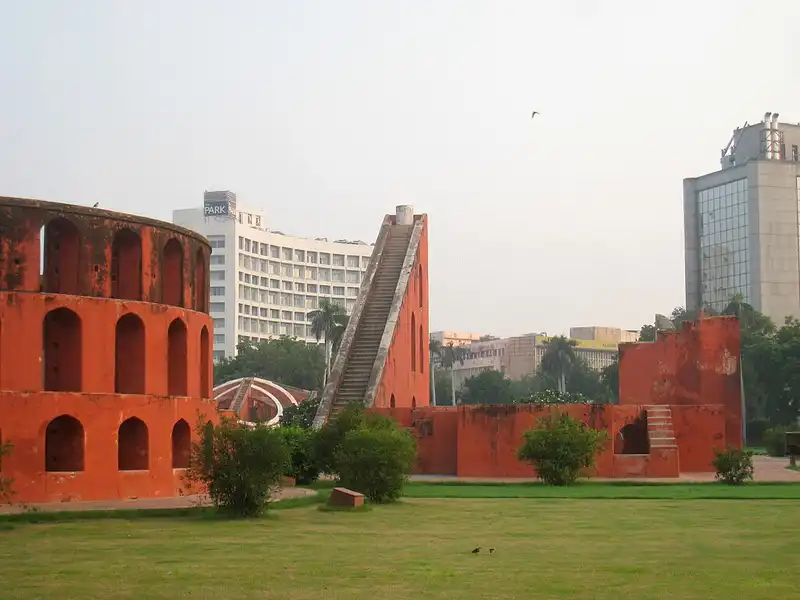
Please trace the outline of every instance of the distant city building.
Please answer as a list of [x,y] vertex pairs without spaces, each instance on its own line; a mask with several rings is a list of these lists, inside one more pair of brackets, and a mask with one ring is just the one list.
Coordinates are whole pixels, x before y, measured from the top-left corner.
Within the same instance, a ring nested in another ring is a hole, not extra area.
[[[453,368],[453,376],[456,389],[460,389],[466,380],[488,370],[496,370],[513,380],[519,380],[526,376],[536,373],[547,348],[546,344],[552,338],[542,334],[526,334],[521,336],[472,343],[468,347],[469,351],[463,363],[456,363]],[[618,357],[618,341],[574,339],[576,356],[584,360],[591,369],[598,371],[615,362]],[[613,328],[597,328],[610,330]]]
[[431,332],[431,340],[439,342],[442,346],[446,346],[452,343],[455,346],[466,346],[481,339],[482,335],[480,334],[465,332],[441,331]]
[[570,338],[577,340],[594,341],[607,341],[619,343],[630,343],[638,341],[639,337],[639,330],[624,330],[619,328],[594,326],[587,326],[585,327],[574,327],[570,328]]
[[328,299],[343,306],[349,314],[356,302],[363,274],[371,257],[372,245],[358,241],[295,237],[267,228],[263,210],[249,207],[238,201],[235,194],[229,191],[213,191],[204,193],[204,205],[200,207],[173,211],[173,222],[203,234],[210,242],[212,249],[210,261],[210,310],[214,326],[214,360],[235,356],[236,343],[289,336],[316,343],[309,322],[309,313],[319,307],[320,300]]
[[721,151],[721,170],[684,181],[684,213],[686,304],[689,310],[706,307],[721,311],[737,293],[755,308],[781,323],[786,316],[800,316],[800,150],[800,124],[780,122],[777,114],[766,113],[761,122],[737,128],[727,146]]

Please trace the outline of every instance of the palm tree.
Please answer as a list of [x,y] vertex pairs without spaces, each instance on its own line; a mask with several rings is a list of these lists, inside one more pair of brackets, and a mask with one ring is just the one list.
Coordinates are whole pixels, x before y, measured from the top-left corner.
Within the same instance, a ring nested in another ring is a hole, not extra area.
[[311,330],[318,342],[324,337],[325,353],[325,370],[324,385],[326,385],[330,374],[330,365],[334,346],[338,349],[348,318],[344,307],[327,299],[321,299],[318,309],[310,312],[309,316],[311,320]]
[[468,348],[461,346],[456,346],[451,342],[443,347],[439,345],[442,366],[450,372],[451,380],[452,396],[451,400],[454,407],[456,403],[453,366],[457,363],[462,365],[468,353]]
[[549,374],[558,380],[558,391],[562,393],[566,393],[566,373],[569,371],[577,364],[578,360],[574,350],[576,342],[563,336],[560,336],[552,338],[545,343],[546,349],[541,361],[540,368],[543,372]]

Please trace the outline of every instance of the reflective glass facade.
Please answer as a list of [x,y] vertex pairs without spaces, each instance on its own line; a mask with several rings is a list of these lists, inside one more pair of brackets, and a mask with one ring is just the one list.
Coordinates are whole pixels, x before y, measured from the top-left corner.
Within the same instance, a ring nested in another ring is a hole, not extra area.
[[702,304],[722,311],[735,293],[742,293],[746,302],[751,303],[751,285],[748,213],[748,196],[747,179],[743,178],[735,181],[699,191],[697,195],[700,242],[700,267]]

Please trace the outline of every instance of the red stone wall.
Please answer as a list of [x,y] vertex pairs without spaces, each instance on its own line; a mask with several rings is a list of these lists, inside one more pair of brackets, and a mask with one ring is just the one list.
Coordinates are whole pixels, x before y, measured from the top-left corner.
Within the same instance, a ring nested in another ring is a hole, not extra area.
[[398,407],[421,407],[430,405],[429,340],[428,257],[428,223],[426,215],[420,215],[415,218],[422,221],[423,225],[413,269],[410,275],[392,341],[388,353],[382,377],[375,396],[374,406],[383,408]]
[[714,458],[714,448],[724,448],[726,444],[726,427],[725,408],[720,405],[697,405],[693,406],[671,406],[673,427],[679,451],[681,470],[685,472],[714,472],[711,462]]

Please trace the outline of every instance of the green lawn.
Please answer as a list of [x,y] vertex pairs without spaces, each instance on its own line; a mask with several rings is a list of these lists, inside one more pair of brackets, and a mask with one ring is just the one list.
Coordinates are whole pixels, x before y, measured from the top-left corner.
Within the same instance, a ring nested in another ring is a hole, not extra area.
[[[408,499],[400,504],[357,513],[323,512],[310,505],[279,509],[266,518],[253,521],[227,521],[191,515],[117,518],[30,523],[20,519],[0,519],[0,598],[6,600],[39,598],[78,599],[158,598],[251,599],[509,599],[548,598],[726,600],[731,597],[753,600],[795,597],[800,585],[797,550],[800,539],[800,515],[797,500],[653,500],[518,498]],[[495,554],[469,552],[477,544],[498,549]],[[428,486],[440,490],[458,486]],[[423,487],[411,486],[412,495]],[[494,486],[459,486],[486,489]]]

